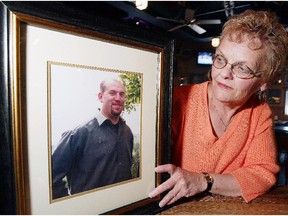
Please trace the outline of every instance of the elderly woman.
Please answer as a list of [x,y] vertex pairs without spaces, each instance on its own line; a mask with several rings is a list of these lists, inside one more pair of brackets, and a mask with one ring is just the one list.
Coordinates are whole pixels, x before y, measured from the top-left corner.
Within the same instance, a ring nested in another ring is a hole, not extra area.
[[262,11],[257,12],[249,10],[239,15],[235,16],[224,24],[220,46],[216,49],[210,76],[210,81],[199,84],[183,86],[175,88],[173,100],[172,135],[173,153],[173,164],[162,165],[155,168],[157,173],[169,172],[170,176],[168,180],[160,185],[148,195],[154,197],[169,189],[169,193],[159,202],[160,207],[173,203],[182,197],[189,197],[202,192],[208,192],[228,196],[241,196],[248,202],[269,190],[276,183],[276,175],[279,170],[277,163],[277,152],[273,128],[272,113],[264,98],[264,92],[273,79],[279,68],[285,60],[288,49],[287,33],[274,14]]

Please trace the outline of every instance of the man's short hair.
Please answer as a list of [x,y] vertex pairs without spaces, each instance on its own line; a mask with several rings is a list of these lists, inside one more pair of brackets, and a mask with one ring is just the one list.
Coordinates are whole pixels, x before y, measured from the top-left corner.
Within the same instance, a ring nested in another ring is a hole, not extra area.
[[118,82],[122,84],[124,88],[124,84],[122,80],[123,79],[117,78],[108,78],[104,80],[100,83],[100,92],[103,93],[104,93],[105,89],[106,91],[107,85],[108,85],[113,82]]

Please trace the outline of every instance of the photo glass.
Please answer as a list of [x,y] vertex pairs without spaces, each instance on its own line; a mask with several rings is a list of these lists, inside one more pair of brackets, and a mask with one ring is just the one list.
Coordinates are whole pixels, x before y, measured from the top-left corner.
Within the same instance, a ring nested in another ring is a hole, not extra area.
[[[117,70],[68,64],[55,62],[48,62],[48,77],[49,81],[48,98],[48,103],[50,108],[48,117],[49,123],[49,145],[51,161],[50,172],[50,194],[52,202],[60,198],[68,198],[94,191],[111,187],[116,184],[134,181],[141,177],[140,167],[141,157],[141,109],[142,87],[142,73],[117,71]],[[101,93],[102,95],[100,86],[102,81],[112,81],[117,80],[122,81],[125,87],[125,96],[121,97],[121,94],[116,95],[112,87],[107,95],[113,103],[112,107],[119,110],[117,114],[124,120],[128,130],[132,132],[133,140],[127,140],[130,134],[127,132],[123,133],[122,126],[117,124],[118,136],[114,139],[111,138],[114,133],[110,129],[115,127],[106,126],[104,122],[101,126],[92,128],[90,135],[83,136],[81,131],[93,124],[99,123],[99,117],[103,103],[100,97]],[[120,109],[118,107],[122,100],[125,106]],[[91,136],[92,141],[86,141]],[[77,145],[74,151],[70,150]],[[54,153],[58,146],[60,146],[55,154]],[[69,149],[69,153],[65,152]],[[123,150],[121,146],[125,147]]]

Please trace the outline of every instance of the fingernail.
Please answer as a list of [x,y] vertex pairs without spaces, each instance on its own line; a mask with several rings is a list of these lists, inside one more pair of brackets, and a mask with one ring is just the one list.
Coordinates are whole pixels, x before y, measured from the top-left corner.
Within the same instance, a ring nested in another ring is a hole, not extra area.
[[151,198],[153,198],[152,194],[150,193],[147,195]]

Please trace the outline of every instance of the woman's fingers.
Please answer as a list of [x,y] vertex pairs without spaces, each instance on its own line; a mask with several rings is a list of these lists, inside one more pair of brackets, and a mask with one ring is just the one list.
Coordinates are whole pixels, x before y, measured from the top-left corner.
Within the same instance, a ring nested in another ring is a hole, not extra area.
[[152,198],[159,195],[164,192],[173,188],[175,184],[174,180],[170,178],[169,179],[157,187],[151,192],[149,193],[149,197]]
[[170,176],[175,172],[176,168],[177,167],[171,164],[167,164],[158,166],[155,168],[155,172],[160,173],[169,173],[170,175]]
[[162,207],[166,205],[169,205],[175,202],[181,198],[182,197],[181,194],[181,188],[178,187],[180,186],[176,184],[172,190],[160,201],[159,206]]
[[[175,184],[173,180],[174,179],[169,178],[169,179],[157,187],[151,192],[149,193],[149,197],[152,198],[159,195],[164,192],[173,188]],[[170,174],[171,177],[176,167],[174,165],[170,164],[164,164],[166,165],[161,165],[155,168],[155,172],[160,173],[166,173],[166,172]]]
[[168,165],[162,165],[155,168],[156,173],[164,173],[166,172],[170,174],[170,178],[163,183],[157,187],[151,192],[149,193],[149,197],[152,198],[161,194],[166,191],[170,190],[164,197],[160,202],[159,205],[161,208],[162,206],[171,204],[183,197],[188,197],[193,195],[197,193],[199,182],[199,174],[197,173],[191,173],[182,169],[171,164],[166,164]]

